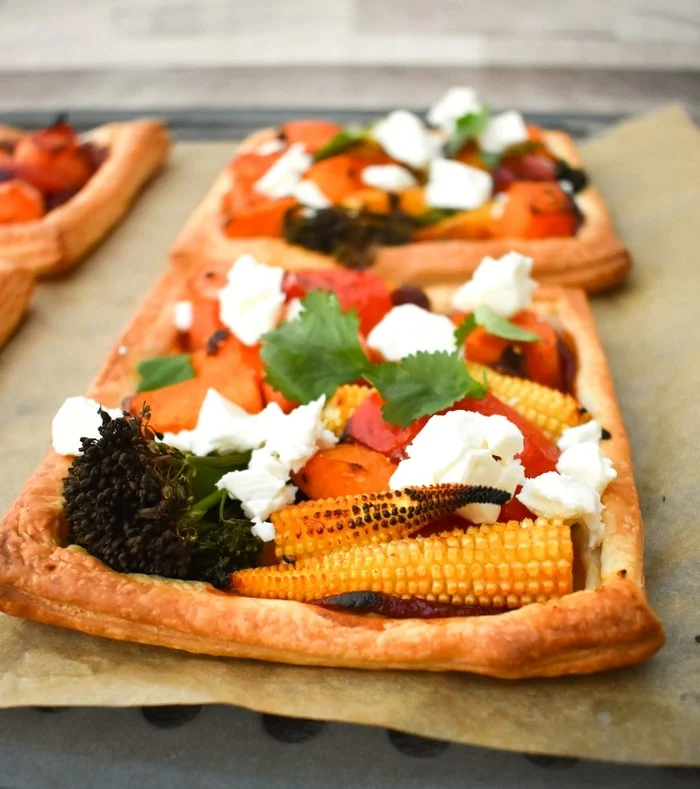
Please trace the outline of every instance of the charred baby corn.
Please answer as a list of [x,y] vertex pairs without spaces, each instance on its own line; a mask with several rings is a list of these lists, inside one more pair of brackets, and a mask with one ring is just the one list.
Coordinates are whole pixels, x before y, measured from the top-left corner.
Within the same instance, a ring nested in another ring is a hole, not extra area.
[[504,504],[510,499],[510,493],[487,487],[456,484],[441,484],[427,487],[410,487],[402,490],[359,494],[310,501],[286,507],[272,514],[271,519],[276,531],[275,548],[277,557],[298,559],[348,548],[363,543],[379,543],[407,536],[439,517],[452,513],[470,503],[485,503]]
[[233,590],[247,596],[308,602],[349,592],[374,591],[397,597],[422,599],[462,605],[517,608],[533,602],[542,602],[571,593],[573,588],[573,550],[570,528],[560,519],[500,523],[471,527],[424,538],[406,538],[379,544],[362,545],[291,565],[243,570],[231,576]]
[[365,399],[375,392],[375,388],[354,384],[345,384],[338,387],[325,406],[322,415],[324,426],[340,437],[343,433],[350,418]]
[[472,362],[467,362],[467,367],[470,374],[479,381],[486,377],[489,390],[500,400],[511,407],[538,427],[551,439],[556,440],[564,429],[578,425],[589,420],[590,416],[583,412],[578,401],[570,395],[555,389],[522,378],[502,374],[489,367]]

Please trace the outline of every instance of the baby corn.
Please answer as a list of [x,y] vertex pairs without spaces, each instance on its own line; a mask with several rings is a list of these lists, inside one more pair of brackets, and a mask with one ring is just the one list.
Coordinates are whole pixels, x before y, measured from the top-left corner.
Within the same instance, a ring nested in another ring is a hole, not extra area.
[[472,362],[467,362],[467,367],[470,374],[478,380],[482,380],[486,375],[489,390],[500,400],[511,407],[541,429],[549,438],[556,440],[565,428],[572,427],[589,420],[590,416],[583,412],[577,400],[573,397],[558,390],[524,379],[499,373],[491,368]]
[[573,551],[570,529],[561,519],[540,519],[470,527],[465,531],[457,530],[429,537],[406,538],[379,544],[362,545],[291,565],[243,570],[231,576],[233,590],[247,596],[308,602],[349,592],[372,591],[403,598],[418,598],[461,605],[475,605],[496,608],[515,608],[534,602],[543,602],[573,592]]
[[352,384],[347,384],[339,386],[327,403],[323,410],[322,419],[325,427],[333,432],[336,436],[340,437],[344,431],[350,418],[365,399],[377,390],[371,387]]
[[507,492],[487,487],[456,484],[442,484],[431,486],[406,488],[402,490],[350,495],[340,497],[314,500],[286,507],[272,514],[271,519],[276,531],[275,546],[277,557],[297,559],[352,547],[364,543],[377,543],[407,536],[439,517],[452,513],[470,503],[486,503],[503,504],[511,498]]

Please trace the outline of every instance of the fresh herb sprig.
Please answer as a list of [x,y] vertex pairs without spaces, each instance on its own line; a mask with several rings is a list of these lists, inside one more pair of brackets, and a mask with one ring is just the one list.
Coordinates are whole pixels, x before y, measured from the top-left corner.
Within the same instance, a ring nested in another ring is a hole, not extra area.
[[143,360],[137,364],[137,372],[139,379],[137,392],[146,392],[195,378],[195,373],[191,363],[191,354],[180,354],[175,355],[155,357]]
[[397,362],[372,363],[367,357],[358,340],[359,320],[355,309],[343,312],[336,294],[312,290],[302,302],[304,308],[297,319],[282,324],[264,336],[261,353],[267,381],[290,400],[305,403],[324,395],[330,396],[340,385],[361,379],[375,386],[385,401],[382,414],[392,424],[404,427],[416,419],[445,409],[464,396],[482,397],[486,389],[469,375],[459,349],[453,352],[417,353]]
[[491,335],[516,342],[535,342],[541,339],[539,335],[524,329],[518,326],[500,315],[488,306],[483,305],[476,308],[473,313],[467,315],[455,330],[455,336],[458,346],[462,345],[469,335],[477,326],[481,326]]

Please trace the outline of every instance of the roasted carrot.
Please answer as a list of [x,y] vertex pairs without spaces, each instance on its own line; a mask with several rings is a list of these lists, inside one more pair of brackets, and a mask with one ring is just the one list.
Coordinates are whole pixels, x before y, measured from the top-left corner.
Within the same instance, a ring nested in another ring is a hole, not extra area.
[[369,159],[349,154],[340,154],[323,160],[312,165],[307,172],[306,177],[314,182],[332,203],[339,203],[351,194],[365,188],[361,178],[362,169],[369,163]]
[[[151,407],[150,426],[158,432],[177,432],[195,427],[201,406],[208,389],[214,384],[202,378],[195,378],[152,391],[137,394],[125,399],[122,404],[123,408],[135,415],[141,414],[142,406],[146,404]],[[232,399],[230,392],[223,391],[220,384],[214,387],[223,395]]]
[[[261,391],[262,373],[262,363],[258,346],[249,347],[243,344],[235,335],[230,334],[214,348],[197,350],[192,356],[192,365],[197,377],[210,382],[210,386],[216,388],[223,394],[249,412],[254,413],[262,410],[263,404]],[[235,394],[226,394],[218,386],[225,386],[226,390]]]
[[283,233],[283,219],[287,210],[297,204],[293,198],[280,198],[278,199],[264,201],[248,209],[235,214],[226,219],[223,230],[227,236],[235,238],[264,237],[281,237]]
[[531,380],[549,387],[557,389],[561,387],[561,367],[556,329],[548,322],[538,318],[534,313],[526,310],[517,315],[512,319],[514,323],[524,329],[534,332],[540,336],[540,341],[520,344],[524,357],[526,376]]
[[572,236],[576,230],[578,219],[572,199],[556,183],[520,181],[512,184],[506,192],[507,198],[499,215],[491,218],[490,231],[493,236],[499,238],[517,238],[534,239],[552,237]]
[[45,212],[43,198],[40,192],[31,185],[18,180],[11,180],[0,184],[0,225],[18,222],[23,222],[35,220],[43,216]]
[[495,364],[500,360],[507,348],[511,345],[511,341],[490,334],[482,327],[478,325],[468,336],[466,342],[466,358],[471,361],[489,365]]
[[313,154],[322,148],[342,130],[342,126],[334,122],[320,119],[290,121],[283,124],[280,131],[282,139],[289,144],[300,142],[304,144],[308,152]]
[[277,403],[284,413],[288,413],[295,408],[298,404],[289,400],[280,392],[275,389],[266,381],[262,381],[261,387],[262,391],[262,396],[265,404],[272,403],[272,402]]
[[372,187],[364,187],[350,193],[341,201],[343,206],[351,209],[358,210],[364,209],[379,214],[385,214],[389,212],[391,208],[391,204],[390,193],[384,190]]
[[493,202],[488,202],[477,209],[469,211],[462,211],[435,224],[419,229],[415,234],[416,240],[446,239],[466,239],[470,240],[490,238],[491,233],[490,228],[492,221],[492,214]]
[[311,459],[293,478],[294,483],[311,499],[324,499],[355,494],[380,492],[390,489],[389,481],[397,466],[382,454],[359,444],[339,444],[334,447],[317,452]]

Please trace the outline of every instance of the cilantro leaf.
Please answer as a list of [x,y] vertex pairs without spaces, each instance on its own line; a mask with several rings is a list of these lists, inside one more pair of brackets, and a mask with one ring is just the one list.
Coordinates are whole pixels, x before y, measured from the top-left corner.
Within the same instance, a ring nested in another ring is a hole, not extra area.
[[454,130],[444,145],[445,154],[450,158],[455,156],[469,140],[479,135],[486,126],[491,116],[491,112],[487,107],[483,107],[478,113],[468,113],[457,119]]
[[137,392],[150,391],[173,384],[182,382],[194,378],[195,373],[191,363],[190,353],[176,355],[157,357],[143,360],[137,364],[137,373],[139,377]]
[[488,333],[494,336],[518,342],[532,342],[541,340],[539,335],[521,328],[498,314],[491,307],[485,306],[478,306],[474,312],[474,317],[477,325],[483,326]]
[[477,322],[474,314],[468,314],[455,330],[454,334],[456,343],[458,348],[462,346],[469,335],[477,327]]
[[295,320],[285,322],[263,336],[262,355],[266,381],[289,399],[301,403],[307,403],[323,395],[330,396],[338,386],[361,377],[371,365],[359,343],[359,319],[354,309],[344,313],[335,294],[314,289],[302,300],[303,310]]
[[317,162],[343,152],[364,140],[368,132],[368,127],[356,125],[350,125],[339,132],[328,142],[314,154],[314,161]]
[[376,387],[385,401],[382,411],[384,418],[393,425],[405,427],[420,417],[434,414],[447,408],[464,397],[483,397],[486,391],[482,385],[469,375],[462,357],[458,352],[419,352],[398,362],[389,362],[377,365],[365,374],[365,378]]

